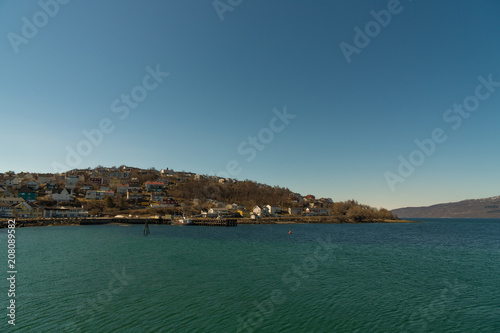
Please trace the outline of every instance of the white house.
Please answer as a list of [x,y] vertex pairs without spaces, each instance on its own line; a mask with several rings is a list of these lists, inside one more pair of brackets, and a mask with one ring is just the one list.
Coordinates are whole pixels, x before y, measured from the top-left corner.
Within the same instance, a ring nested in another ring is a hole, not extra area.
[[208,210],[208,214],[228,214],[228,210],[224,208],[211,208]]
[[62,189],[57,189],[53,191],[51,195],[54,200],[58,202],[62,202],[71,201],[73,200],[73,196],[70,193],[66,188]]
[[269,215],[268,207],[266,206],[262,206],[256,205],[252,210],[252,212],[259,216],[264,216]]
[[228,214],[228,210],[224,208],[211,208],[207,211],[202,211],[201,213],[203,217],[216,217],[220,215],[218,214],[223,215]]
[[268,213],[272,215],[276,214],[281,213],[282,210],[280,206],[275,206],[267,205],[265,206],[267,209]]

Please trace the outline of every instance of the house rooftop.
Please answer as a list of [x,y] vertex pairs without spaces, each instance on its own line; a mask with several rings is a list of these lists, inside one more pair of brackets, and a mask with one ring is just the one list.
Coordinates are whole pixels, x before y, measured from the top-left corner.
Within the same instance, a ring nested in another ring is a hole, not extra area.
[[34,192],[30,187],[26,186],[22,186],[19,190],[19,193],[32,193]]
[[0,198],[0,203],[1,203],[4,202],[2,203],[8,202],[6,203],[15,202],[25,202],[25,199],[23,198],[15,197],[11,197],[9,198]]

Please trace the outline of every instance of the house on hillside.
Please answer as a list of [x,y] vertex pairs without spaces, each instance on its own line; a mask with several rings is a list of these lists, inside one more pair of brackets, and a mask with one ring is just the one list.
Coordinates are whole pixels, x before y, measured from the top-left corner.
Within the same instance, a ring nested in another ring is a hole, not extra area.
[[224,215],[228,214],[228,210],[224,208],[211,208],[207,210],[209,211],[202,210],[201,213],[203,217],[216,217],[220,215]]
[[117,185],[116,188],[116,193],[120,195],[126,195],[128,190],[129,190],[129,185],[127,184],[125,185]]
[[58,202],[65,202],[72,201],[73,199],[73,197],[70,193],[66,188],[62,188],[64,189],[57,189],[53,190],[51,195],[53,199],[54,200]]
[[87,190],[86,193],[85,198],[87,199],[98,200],[102,200],[109,196],[110,197],[114,197],[114,193],[113,191],[97,190]]
[[23,202],[25,202],[25,200],[24,198],[16,197],[3,197],[5,198],[0,198],[0,203],[11,204],[9,205],[17,204]]
[[150,195],[150,200],[154,202],[158,202],[162,201],[165,196],[165,194],[160,192],[151,192]]
[[136,177],[132,178],[128,181],[128,184],[132,187],[139,187],[139,182],[138,178],[134,178]]
[[150,181],[145,183],[146,190],[149,192],[153,191],[158,192],[160,192],[164,190],[164,183],[160,182],[154,182]]
[[178,206],[178,202],[175,200],[171,198],[163,198],[161,202],[161,204],[165,206],[166,207],[173,207]]
[[162,175],[172,175],[174,174],[174,170],[172,169],[168,169],[168,168],[166,169],[162,169],[161,172]]
[[38,182],[40,184],[45,184],[51,182],[54,178],[52,174],[38,174],[38,178],[37,176]]
[[76,175],[66,175],[66,183],[65,187],[68,189],[73,189],[75,188],[77,183],[81,182],[81,180],[80,176]]
[[141,200],[142,198],[142,193],[140,191],[128,190],[127,193],[127,200]]
[[8,186],[16,188],[19,187],[20,183],[19,182],[19,178],[15,176],[13,177],[4,177],[2,183],[3,186]]
[[128,190],[129,191],[132,191],[141,192],[141,188],[137,186],[132,186],[128,184],[123,184],[125,185],[117,185],[116,189],[117,187],[116,193],[120,195],[127,195]]
[[26,201],[29,202],[33,202],[37,200],[37,193],[33,190],[30,188],[26,186],[24,186],[20,188],[18,192],[18,197],[22,198]]
[[161,208],[174,207],[178,205],[177,201],[171,198],[168,198],[164,197],[159,203],[150,205],[153,208]]
[[302,215],[302,213],[303,209],[301,208],[292,207],[288,208],[288,213],[291,215]]
[[13,217],[13,205],[8,203],[0,202],[0,217],[3,218],[8,218]]
[[95,176],[93,176],[89,178],[90,183],[98,185],[100,185],[104,184],[105,180],[103,177]]
[[231,204],[226,205],[226,209],[236,211],[240,210],[244,210],[246,208],[243,206],[239,205],[235,203]]
[[31,180],[33,181],[28,181],[25,185],[33,190],[37,190],[39,187],[39,185],[37,181]]
[[273,215],[281,213],[282,211],[281,207],[279,206],[266,205],[267,211],[270,215]]
[[263,216],[268,216],[269,214],[268,207],[266,206],[261,206],[257,205],[253,207],[252,212],[258,216],[262,217]]
[[39,207],[34,204],[30,204],[26,202],[22,202],[17,204],[13,205],[13,216],[17,218],[41,218],[42,216],[42,211]]

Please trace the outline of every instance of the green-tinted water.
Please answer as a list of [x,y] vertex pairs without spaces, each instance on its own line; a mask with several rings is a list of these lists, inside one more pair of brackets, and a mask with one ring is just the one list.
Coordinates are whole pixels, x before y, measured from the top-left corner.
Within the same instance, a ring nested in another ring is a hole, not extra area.
[[[151,236],[142,236],[142,226],[78,226],[17,229],[16,331],[25,332],[348,332],[500,332],[500,221],[476,220],[428,220],[417,224],[255,225],[232,228],[160,226],[150,225]],[[0,233],[0,246],[6,267],[7,259],[6,229]],[[2,304],[6,306],[8,285],[2,277]],[[13,330],[7,323],[7,310],[3,310],[2,332]]]

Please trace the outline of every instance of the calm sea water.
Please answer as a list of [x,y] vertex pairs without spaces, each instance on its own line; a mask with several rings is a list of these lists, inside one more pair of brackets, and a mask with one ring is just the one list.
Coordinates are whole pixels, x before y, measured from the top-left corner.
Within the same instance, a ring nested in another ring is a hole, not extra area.
[[[16,325],[14,330],[7,325],[6,307],[8,286],[5,278],[1,278],[3,318],[0,331],[37,332],[481,332],[500,332],[500,220],[478,220],[424,219],[423,223],[407,224],[255,225],[232,228],[176,226],[150,226],[151,236],[142,236],[142,226],[72,226],[17,229]],[[6,229],[0,233],[0,246],[6,267]],[[6,268],[1,275],[7,277]]]

